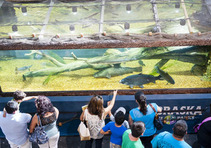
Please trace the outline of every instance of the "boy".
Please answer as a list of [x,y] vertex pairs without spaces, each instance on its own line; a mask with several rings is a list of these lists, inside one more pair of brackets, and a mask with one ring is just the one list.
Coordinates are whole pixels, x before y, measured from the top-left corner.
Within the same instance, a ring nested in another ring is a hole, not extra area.
[[110,148],[121,148],[122,142],[122,137],[123,133],[128,129],[121,124],[124,122],[125,118],[124,110],[118,109],[118,112],[115,113],[115,122],[111,121],[102,128],[100,132],[102,134],[108,134],[110,130],[111,133],[110,142]]
[[[26,97],[26,94],[22,91],[18,90],[16,91],[15,91],[13,95],[13,99],[10,101],[14,101],[18,103],[18,108],[17,112],[19,112],[19,107],[21,102],[26,101],[33,99],[36,99],[38,97],[36,96],[32,96]],[[6,111],[4,107],[3,112],[3,117],[6,117]]]
[[122,140],[123,140],[122,144],[122,148],[144,148],[144,147],[139,137],[142,135],[143,135],[143,134],[145,130],[145,124],[143,122],[139,121],[136,122],[135,122],[131,125],[131,129],[126,130],[123,135]]
[[[125,116],[126,112],[125,108],[121,107],[119,108],[118,108],[114,114],[114,116],[112,115],[111,111],[109,112],[110,120],[115,122],[115,118],[114,117],[118,111],[121,110],[124,114]],[[129,124],[127,120],[124,120],[123,124],[122,125],[128,129],[129,129]]]
[[[126,111],[124,107],[119,107],[114,114],[114,117],[113,115],[110,110],[109,114],[108,112],[110,119],[110,120],[115,122],[115,117],[114,119],[115,114],[120,110],[124,113],[125,116],[126,112]],[[128,121],[126,120],[125,119],[122,125],[128,129],[130,128],[129,125]],[[110,101],[106,103],[108,104],[107,105],[111,104],[110,103]]]

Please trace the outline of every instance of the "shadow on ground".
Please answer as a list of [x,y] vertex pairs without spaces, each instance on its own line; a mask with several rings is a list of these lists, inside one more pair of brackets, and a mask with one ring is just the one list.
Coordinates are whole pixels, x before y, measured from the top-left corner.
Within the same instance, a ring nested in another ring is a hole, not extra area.
[[[81,143],[79,136],[62,136],[61,138],[60,136],[59,144],[59,148],[84,148],[85,146],[85,141],[82,141]],[[196,134],[189,134],[185,136],[185,141],[191,145],[192,147],[193,143],[197,140]],[[10,148],[8,143],[6,139],[2,138],[0,138],[0,148]],[[103,143],[103,148],[109,148],[109,144],[110,136],[104,136]],[[37,148],[39,147],[35,144],[33,144],[33,148]],[[93,148],[94,148],[94,144],[93,143]]]

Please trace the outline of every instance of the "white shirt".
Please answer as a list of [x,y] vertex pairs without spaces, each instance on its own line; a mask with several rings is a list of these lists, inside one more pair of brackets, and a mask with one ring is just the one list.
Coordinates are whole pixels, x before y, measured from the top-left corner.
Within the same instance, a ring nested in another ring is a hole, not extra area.
[[3,117],[3,113],[1,110],[0,115],[0,127],[6,138],[8,140],[13,143],[17,145],[21,145],[25,143],[26,142],[28,138],[27,123],[29,123],[31,119],[31,115],[29,114],[16,112],[15,114],[6,114],[6,117]]
[[103,119],[104,115],[103,113],[102,117],[103,116],[101,120],[98,116],[99,115],[91,115],[88,111],[88,109],[86,109],[84,113],[84,117],[87,122],[87,125],[89,129],[91,138],[94,139],[101,139],[104,135],[100,133],[100,130],[105,126],[104,117]]

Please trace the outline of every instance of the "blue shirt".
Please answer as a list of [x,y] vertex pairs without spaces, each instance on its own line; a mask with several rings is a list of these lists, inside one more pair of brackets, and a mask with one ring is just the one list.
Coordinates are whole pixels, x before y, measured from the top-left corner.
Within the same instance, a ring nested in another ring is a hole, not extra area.
[[117,127],[115,126],[115,122],[111,121],[102,128],[104,132],[107,132],[109,130],[111,131],[110,142],[111,142],[117,145],[122,145],[122,137],[123,133],[127,130],[123,125],[121,127]]
[[184,141],[179,141],[175,139],[171,133],[167,132],[163,132],[159,134],[151,141],[153,148],[190,148],[192,147],[188,144],[183,140]]
[[[146,115],[143,115],[142,111],[141,113],[139,109],[140,108],[135,108],[130,111],[129,113],[133,121],[134,122],[141,121],[145,123],[146,130],[145,131],[143,135],[143,137],[150,136],[154,135],[156,132],[156,128],[154,126],[153,120],[154,122],[155,113],[153,109],[152,109],[150,105],[147,105],[147,111]],[[152,105],[155,109],[157,112],[157,104],[155,103],[151,103]]]

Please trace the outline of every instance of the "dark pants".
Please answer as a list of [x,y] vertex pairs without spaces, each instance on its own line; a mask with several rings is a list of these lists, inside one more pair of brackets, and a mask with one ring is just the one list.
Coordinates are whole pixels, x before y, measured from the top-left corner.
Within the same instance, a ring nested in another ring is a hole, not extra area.
[[140,137],[140,139],[145,148],[152,148],[151,140],[153,139],[154,135],[147,137]]
[[95,148],[102,148],[102,144],[103,138],[100,139],[93,139],[91,138],[90,140],[86,141],[85,148],[92,148],[92,146],[93,140],[95,140]]
[[198,141],[195,141],[193,144],[192,148],[206,148],[202,146],[201,146]]

